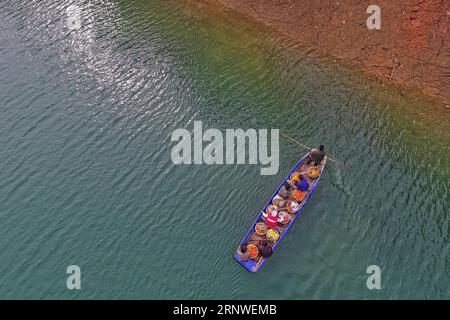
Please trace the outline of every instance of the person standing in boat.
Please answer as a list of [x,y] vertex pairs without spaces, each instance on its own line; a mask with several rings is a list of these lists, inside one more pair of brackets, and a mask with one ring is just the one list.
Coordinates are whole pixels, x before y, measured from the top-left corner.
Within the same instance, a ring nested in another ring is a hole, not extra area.
[[307,165],[309,165],[312,161],[316,167],[317,166],[320,165],[323,160],[325,156],[324,147],[324,145],[321,145],[317,148],[308,149],[309,152],[307,160]]

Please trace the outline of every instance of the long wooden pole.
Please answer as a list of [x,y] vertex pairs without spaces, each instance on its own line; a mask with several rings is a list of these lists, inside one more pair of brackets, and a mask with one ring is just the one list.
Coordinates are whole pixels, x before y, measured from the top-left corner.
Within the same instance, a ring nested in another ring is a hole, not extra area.
[[256,266],[254,267],[253,268],[254,271],[256,271],[261,263],[263,259],[263,257],[261,257],[258,262]]
[[[306,149],[311,149],[311,148],[300,142],[286,135],[280,131],[280,134],[286,138],[292,141]],[[348,166],[339,161],[332,158],[328,156],[327,155],[327,159],[331,161],[336,163],[337,164],[342,166],[348,170],[349,170],[352,168]]]

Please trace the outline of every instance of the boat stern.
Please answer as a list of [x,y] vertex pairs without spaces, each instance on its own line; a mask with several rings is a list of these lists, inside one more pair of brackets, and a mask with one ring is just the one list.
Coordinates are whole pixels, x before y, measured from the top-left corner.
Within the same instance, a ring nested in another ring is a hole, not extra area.
[[240,259],[236,252],[234,252],[233,256],[236,261],[249,271],[254,273],[258,271],[259,269],[257,262],[253,261],[255,260],[250,259],[246,261],[244,261],[240,260]]

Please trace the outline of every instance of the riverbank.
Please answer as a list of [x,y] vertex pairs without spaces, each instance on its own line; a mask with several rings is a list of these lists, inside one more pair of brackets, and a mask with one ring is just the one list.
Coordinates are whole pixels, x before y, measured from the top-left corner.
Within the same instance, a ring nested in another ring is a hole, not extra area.
[[381,9],[381,30],[369,30],[366,25],[366,21],[369,16],[365,11],[370,3],[358,1],[336,1],[326,0],[318,2],[299,2],[291,0],[217,0],[227,8],[235,10],[285,34],[306,47],[310,47],[322,53],[335,58],[348,65],[353,66],[384,81],[412,91],[419,91],[444,107],[449,108],[450,100],[450,44],[448,40],[450,23],[450,7],[447,1],[441,0],[420,1],[412,0],[396,2],[381,0],[376,3]]

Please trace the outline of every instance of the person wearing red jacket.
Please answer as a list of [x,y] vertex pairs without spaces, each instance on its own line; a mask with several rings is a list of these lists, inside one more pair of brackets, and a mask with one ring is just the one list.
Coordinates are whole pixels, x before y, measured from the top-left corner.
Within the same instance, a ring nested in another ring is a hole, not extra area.
[[268,215],[265,211],[261,211],[262,214],[265,219],[265,224],[270,227],[274,228],[277,226],[278,222],[282,222],[284,218],[278,217],[278,212],[277,207],[273,207],[273,211],[272,209]]

